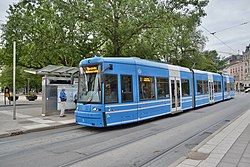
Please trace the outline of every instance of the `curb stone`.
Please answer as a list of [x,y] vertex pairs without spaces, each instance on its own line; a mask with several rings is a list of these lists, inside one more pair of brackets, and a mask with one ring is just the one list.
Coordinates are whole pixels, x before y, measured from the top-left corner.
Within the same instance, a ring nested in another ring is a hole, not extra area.
[[74,123],[65,124],[57,125],[53,125],[46,127],[32,129],[26,130],[22,130],[18,129],[16,130],[12,130],[8,132],[0,134],[0,138],[4,138],[8,137],[21,135],[34,132],[44,131],[54,129],[65,127],[74,126],[76,125],[75,121]]

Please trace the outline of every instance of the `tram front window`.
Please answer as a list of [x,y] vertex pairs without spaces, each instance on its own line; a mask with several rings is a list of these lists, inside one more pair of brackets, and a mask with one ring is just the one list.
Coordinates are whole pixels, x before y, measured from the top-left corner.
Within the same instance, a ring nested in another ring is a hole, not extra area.
[[79,102],[88,103],[101,103],[101,88],[100,77],[100,73],[97,72],[100,71],[101,66],[93,66],[91,67],[81,67],[80,71],[79,84],[79,96],[78,100]]

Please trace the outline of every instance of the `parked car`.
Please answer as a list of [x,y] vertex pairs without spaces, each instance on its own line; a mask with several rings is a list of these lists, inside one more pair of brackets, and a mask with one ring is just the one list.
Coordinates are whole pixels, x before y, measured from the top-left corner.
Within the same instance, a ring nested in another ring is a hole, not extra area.
[[250,88],[246,88],[248,89],[245,89],[245,93],[246,93],[250,92]]

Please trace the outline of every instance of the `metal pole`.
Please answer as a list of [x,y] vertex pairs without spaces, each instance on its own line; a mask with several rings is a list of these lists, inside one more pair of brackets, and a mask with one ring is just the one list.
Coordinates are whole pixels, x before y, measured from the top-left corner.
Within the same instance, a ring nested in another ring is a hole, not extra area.
[[16,120],[16,43],[14,40],[13,45],[13,120]]
[[28,78],[27,93],[27,95],[30,95],[30,89],[29,82],[30,78]]

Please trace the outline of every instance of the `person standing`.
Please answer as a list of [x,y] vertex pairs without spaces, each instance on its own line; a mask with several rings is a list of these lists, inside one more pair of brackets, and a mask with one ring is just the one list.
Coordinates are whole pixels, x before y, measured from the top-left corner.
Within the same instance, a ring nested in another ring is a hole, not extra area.
[[76,94],[74,96],[74,101],[76,107],[77,105],[77,91]]
[[61,108],[60,117],[64,117],[65,115],[66,104],[67,98],[65,91],[65,88],[63,88],[60,93],[60,96],[59,97],[61,101]]

